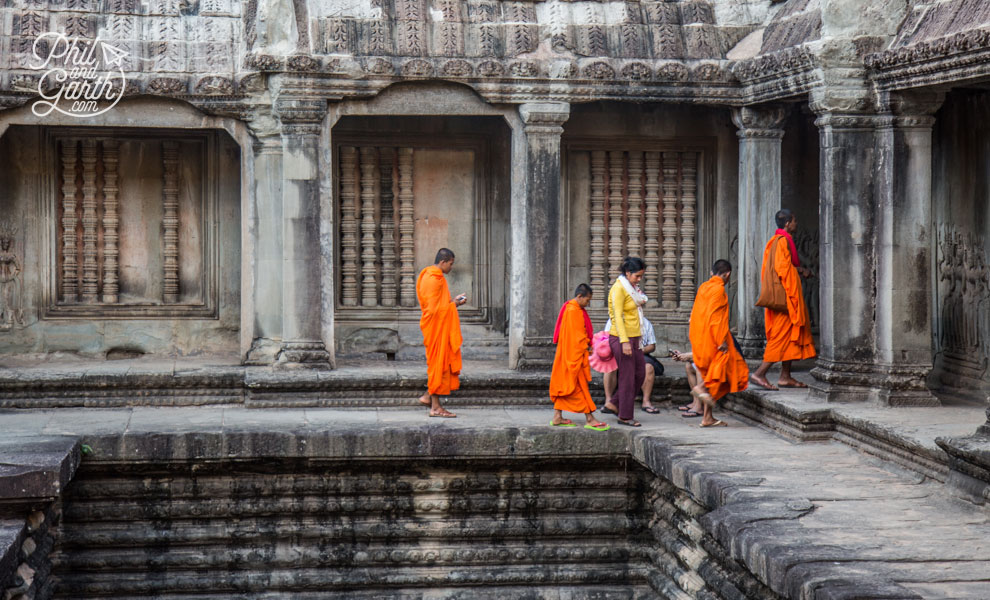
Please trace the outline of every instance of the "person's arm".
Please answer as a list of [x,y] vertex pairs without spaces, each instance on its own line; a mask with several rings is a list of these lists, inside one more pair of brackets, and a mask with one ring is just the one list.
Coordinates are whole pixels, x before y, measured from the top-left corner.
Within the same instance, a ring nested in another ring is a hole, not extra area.
[[650,354],[655,350],[656,346],[656,344],[650,344],[648,345],[643,347],[642,350],[644,354]]
[[625,291],[621,284],[613,285],[610,300],[613,306],[613,324],[617,331],[621,343],[628,343],[629,339],[625,325],[624,313],[625,301],[628,295]]

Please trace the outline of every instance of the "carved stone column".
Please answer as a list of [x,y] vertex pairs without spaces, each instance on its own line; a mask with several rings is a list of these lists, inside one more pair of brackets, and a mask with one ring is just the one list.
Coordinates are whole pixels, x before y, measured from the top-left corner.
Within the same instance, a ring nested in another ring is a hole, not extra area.
[[282,344],[279,363],[285,365],[321,367],[328,367],[330,358],[321,335],[321,289],[319,171],[319,138],[321,123],[326,111],[326,102],[321,100],[279,100],[275,109],[282,125],[283,156],[282,161],[282,295],[283,299]]
[[249,227],[256,241],[252,258],[254,309],[252,319],[254,326],[250,348],[244,360],[246,364],[272,364],[281,350],[282,329],[282,137],[277,131],[264,131],[261,126],[255,126],[256,139],[253,145],[254,163],[254,215]]
[[932,139],[933,115],[944,99],[944,94],[930,93],[895,94],[888,103],[891,114],[880,121],[877,134],[878,158],[876,233],[876,305],[884,309],[876,311],[875,359],[879,377],[878,400],[888,405],[939,405],[938,401],[926,387],[926,378],[932,368],[932,267],[931,254],[933,250]]
[[737,314],[738,340],[748,358],[761,358],[765,342],[764,309],[754,306],[760,291],[762,259],[766,243],[776,228],[773,221],[775,214],[781,207],[781,145],[784,132],[782,127],[787,111],[778,106],[764,107],[744,107],[734,110],[732,118],[738,128],[739,146],[738,256],[733,275],[738,287]]
[[513,252],[512,261],[521,261],[520,268],[513,268],[512,295],[523,293],[526,299],[520,304],[525,314],[520,315],[523,340],[517,356],[510,358],[514,366],[521,368],[549,366],[553,359],[552,334],[559,307],[563,300],[561,296],[562,277],[561,258],[561,135],[571,107],[565,103],[542,102],[522,104],[519,109],[524,128],[526,149],[525,199],[522,214],[512,213],[512,228],[524,227],[526,247],[524,252]]
[[833,401],[854,401],[871,399],[877,379],[874,364],[874,261],[875,201],[874,170],[877,165],[875,141],[876,115],[825,111],[820,111],[816,123],[820,130],[820,296],[821,320],[818,365],[812,372],[817,381],[812,386],[812,397]]

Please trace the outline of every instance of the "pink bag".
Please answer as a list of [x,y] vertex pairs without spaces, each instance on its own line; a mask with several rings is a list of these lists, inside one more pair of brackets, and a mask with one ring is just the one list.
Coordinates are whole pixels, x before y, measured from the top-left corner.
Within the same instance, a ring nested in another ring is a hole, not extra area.
[[617,363],[609,345],[609,339],[610,335],[608,331],[602,331],[595,334],[592,339],[592,351],[589,357],[589,363],[592,369],[602,373],[607,373],[617,369]]

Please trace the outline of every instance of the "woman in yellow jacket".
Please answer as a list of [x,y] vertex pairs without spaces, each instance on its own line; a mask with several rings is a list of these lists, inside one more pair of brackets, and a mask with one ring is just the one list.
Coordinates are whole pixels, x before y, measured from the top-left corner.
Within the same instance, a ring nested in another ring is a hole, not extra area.
[[637,392],[642,386],[645,376],[645,360],[640,345],[641,331],[640,327],[641,309],[648,299],[636,288],[644,275],[645,263],[639,257],[626,257],[621,264],[621,274],[611,288],[608,299],[608,306],[611,323],[609,345],[618,365],[617,373],[618,385],[612,399],[618,407],[618,423],[626,426],[639,427],[640,423],[634,419],[634,402]]

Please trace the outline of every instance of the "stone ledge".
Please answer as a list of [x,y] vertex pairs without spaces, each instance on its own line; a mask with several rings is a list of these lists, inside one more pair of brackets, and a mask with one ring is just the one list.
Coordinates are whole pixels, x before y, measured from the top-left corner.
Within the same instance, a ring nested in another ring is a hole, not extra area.
[[48,437],[28,439],[18,438],[0,441],[0,516],[16,516],[37,506],[49,503],[57,499],[73,476],[79,464],[81,453],[78,439],[74,437]]
[[[898,427],[885,425],[867,418],[846,414],[836,406],[822,407],[808,403],[803,406],[794,406],[774,397],[774,393],[749,391],[733,395],[720,403],[721,407],[758,424],[800,441],[816,441],[835,439],[864,453],[895,464],[943,483],[952,483],[969,494],[979,498],[990,498],[990,443],[987,436],[974,436],[970,438],[938,438],[935,444],[927,444]],[[988,443],[986,451],[980,451],[984,443]],[[960,472],[967,478],[958,478]]]
[[[784,490],[768,482],[776,467],[748,453],[719,455],[718,436],[695,442],[647,432],[619,431],[596,435],[538,427],[502,427],[495,429],[433,425],[368,430],[351,426],[330,431],[304,430],[285,432],[207,432],[129,434],[88,439],[95,449],[87,464],[100,469],[144,469],[154,463],[192,461],[208,470],[224,469],[213,461],[234,465],[243,460],[298,459],[298,463],[283,463],[284,468],[318,468],[341,461],[420,460],[441,459],[482,460],[490,458],[567,460],[631,458],[688,495],[677,500],[678,515],[665,513],[683,537],[703,546],[707,535],[723,549],[726,557],[743,564],[776,594],[786,598],[883,599],[914,599],[922,597],[889,578],[896,572],[865,564],[895,556],[907,561],[919,561],[919,553],[896,545],[889,549],[856,540],[862,525],[842,519],[834,524],[829,542],[822,543],[821,522],[803,523],[821,509],[823,501],[810,501],[800,479]],[[672,556],[680,551],[681,559],[701,566],[705,556],[672,540],[660,540],[655,548]],[[787,463],[805,469],[817,481],[819,445],[813,445]],[[688,582],[702,570],[687,572],[674,569],[664,579],[650,582],[658,590],[669,580]],[[788,445],[778,438],[767,451],[778,453]],[[775,596],[746,594],[725,597],[771,598]],[[887,481],[900,482],[899,475],[887,474]],[[874,509],[882,501],[879,494],[872,499]],[[854,505],[864,502],[852,496],[847,504]],[[694,515],[700,527],[683,515]],[[836,451],[843,456],[850,456],[848,449]],[[747,428],[735,428],[734,436]],[[727,580],[724,575],[711,580]]]
[[990,503],[990,435],[979,433],[973,436],[958,438],[937,438],[936,443],[948,456],[948,460],[951,471],[949,475],[950,482],[970,495],[971,499],[981,504]]
[[[182,370],[129,369],[81,372],[55,369],[27,369],[11,372],[0,370],[0,408],[42,409],[73,407],[111,408],[138,406],[176,406],[243,405],[254,408],[323,407],[379,407],[410,406],[425,390],[427,382],[425,363],[380,362],[370,366],[346,367],[335,370],[278,370],[266,367],[212,366]],[[452,406],[541,406],[547,402],[550,377],[549,369],[538,371],[515,371],[497,364],[480,362],[466,366],[461,377],[461,388],[446,400]],[[671,397],[683,399],[687,396],[685,378],[662,376],[656,379],[653,396],[659,403]],[[591,389],[593,398],[603,399],[600,375],[596,375]]]

